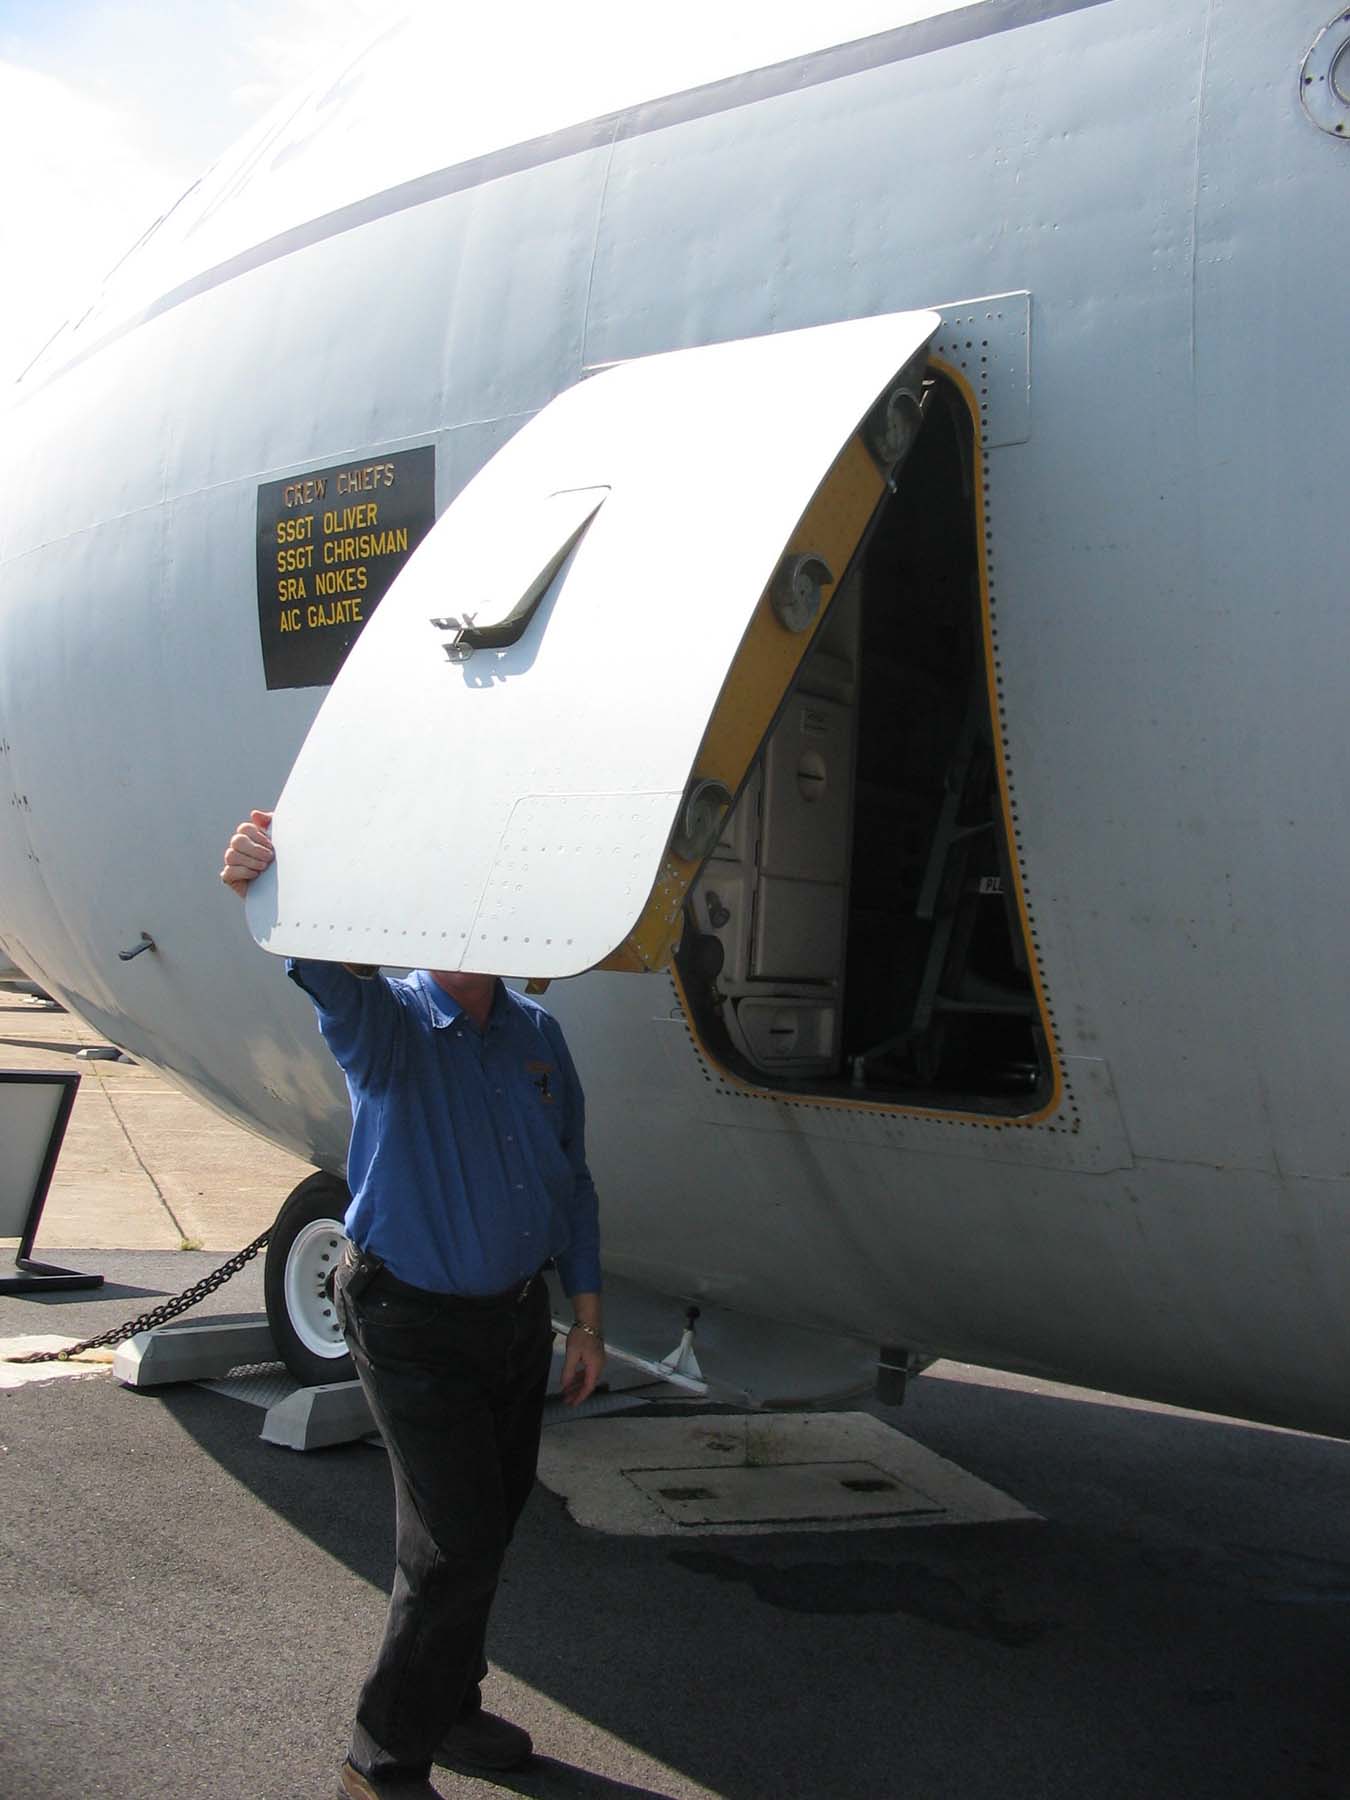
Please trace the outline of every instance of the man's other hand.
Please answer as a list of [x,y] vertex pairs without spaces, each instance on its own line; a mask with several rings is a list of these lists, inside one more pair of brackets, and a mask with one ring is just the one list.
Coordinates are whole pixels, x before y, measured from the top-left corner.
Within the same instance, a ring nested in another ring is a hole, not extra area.
[[605,1366],[606,1353],[603,1341],[574,1326],[568,1333],[561,1380],[562,1398],[567,1405],[576,1406],[586,1400],[594,1390]]
[[241,898],[245,897],[249,885],[275,858],[269,834],[272,818],[272,812],[254,810],[248,820],[241,822],[228,842],[220,875],[220,880]]

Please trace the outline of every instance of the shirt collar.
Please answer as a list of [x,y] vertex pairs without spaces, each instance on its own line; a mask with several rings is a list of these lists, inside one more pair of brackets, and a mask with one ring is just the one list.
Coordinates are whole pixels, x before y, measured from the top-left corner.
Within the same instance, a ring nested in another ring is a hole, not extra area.
[[[416,971],[412,979],[421,991],[428,1006],[432,1025],[437,1029],[443,1029],[456,1023],[465,1015],[462,1005],[438,984],[428,970],[422,969]],[[489,1026],[502,1022],[507,1004],[505,986],[498,978],[487,1022]]]

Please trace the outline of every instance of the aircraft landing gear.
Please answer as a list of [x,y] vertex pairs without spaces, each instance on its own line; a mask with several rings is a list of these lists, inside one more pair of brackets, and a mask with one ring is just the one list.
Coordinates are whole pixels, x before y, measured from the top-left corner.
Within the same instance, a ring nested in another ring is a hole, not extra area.
[[352,1380],[355,1374],[334,1309],[331,1284],[343,1246],[342,1222],[350,1197],[344,1181],[320,1171],[300,1183],[280,1208],[267,1248],[264,1278],[266,1312],[277,1352],[296,1379],[305,1387]]

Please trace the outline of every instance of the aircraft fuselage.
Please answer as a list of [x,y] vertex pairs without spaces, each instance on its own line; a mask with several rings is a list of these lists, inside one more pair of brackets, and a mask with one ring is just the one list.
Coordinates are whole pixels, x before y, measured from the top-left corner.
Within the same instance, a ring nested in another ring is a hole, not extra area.
[[[347,632],[386,551],[375,544],[412,451],[434,452],[423,529],[528,417],[591,368],[671,349],[885,312],[941,308],[940,359],[968,400],[984,481],[969,501],[983,561],[983,612],[1003,806],[1053,1070],[1049,1101],[1017,1109],[794,1093],[717,1065],[669,975],[592,974],[550,990],[585,1079],[610,1268],[664,1292],[858,1337],[1331,1432],[1349,1433],[1350,1113],[1342,1101],[1348,994],[1340,927],[1347,861],[1344,675],[1350,643],[1340,556],[1347,147],[1299,106],[1298,65],[1324,20],[1305,0],[1261,16],[1157,0],[1015,7],[990,2],[455,161],[309,214],[291,192],[328,140],[269,140],[217,202],[236,235],[202,262],[189,229],[160,265],[154,238],[130,258],[102,304],[27,377],[0,425],[6,504],[0,526],[0,935],[19,962],[95,1027],[253,1129],[335,1171],[345,1160],[346,1097],[304,999],[248,940],[237,903],[214,882],[221,844],[241,812],[275,798],[326,690],[326,639]],[[264,605],[294,610],[298,654],[271,683],[259,606],[260,490],[287,490],[279,515],[319,521],[287,532]],[[356,78],[324,128],[368,104]],[[322,548],[365,533],[373,542],[323,562]],[[146,931],[156,954],[117,960]]]

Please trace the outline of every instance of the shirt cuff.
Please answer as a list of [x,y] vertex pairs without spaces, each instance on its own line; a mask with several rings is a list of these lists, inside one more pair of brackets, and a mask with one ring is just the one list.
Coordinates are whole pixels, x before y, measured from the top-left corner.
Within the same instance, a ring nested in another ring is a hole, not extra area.
[[581,1252],[574,1254],[569,1252],[558,1255],[557,1264],[559,1274],[566,1296],[570,1298],[579,1293],[602,1292],[602,1277],[598,1255],[594,1252]]

